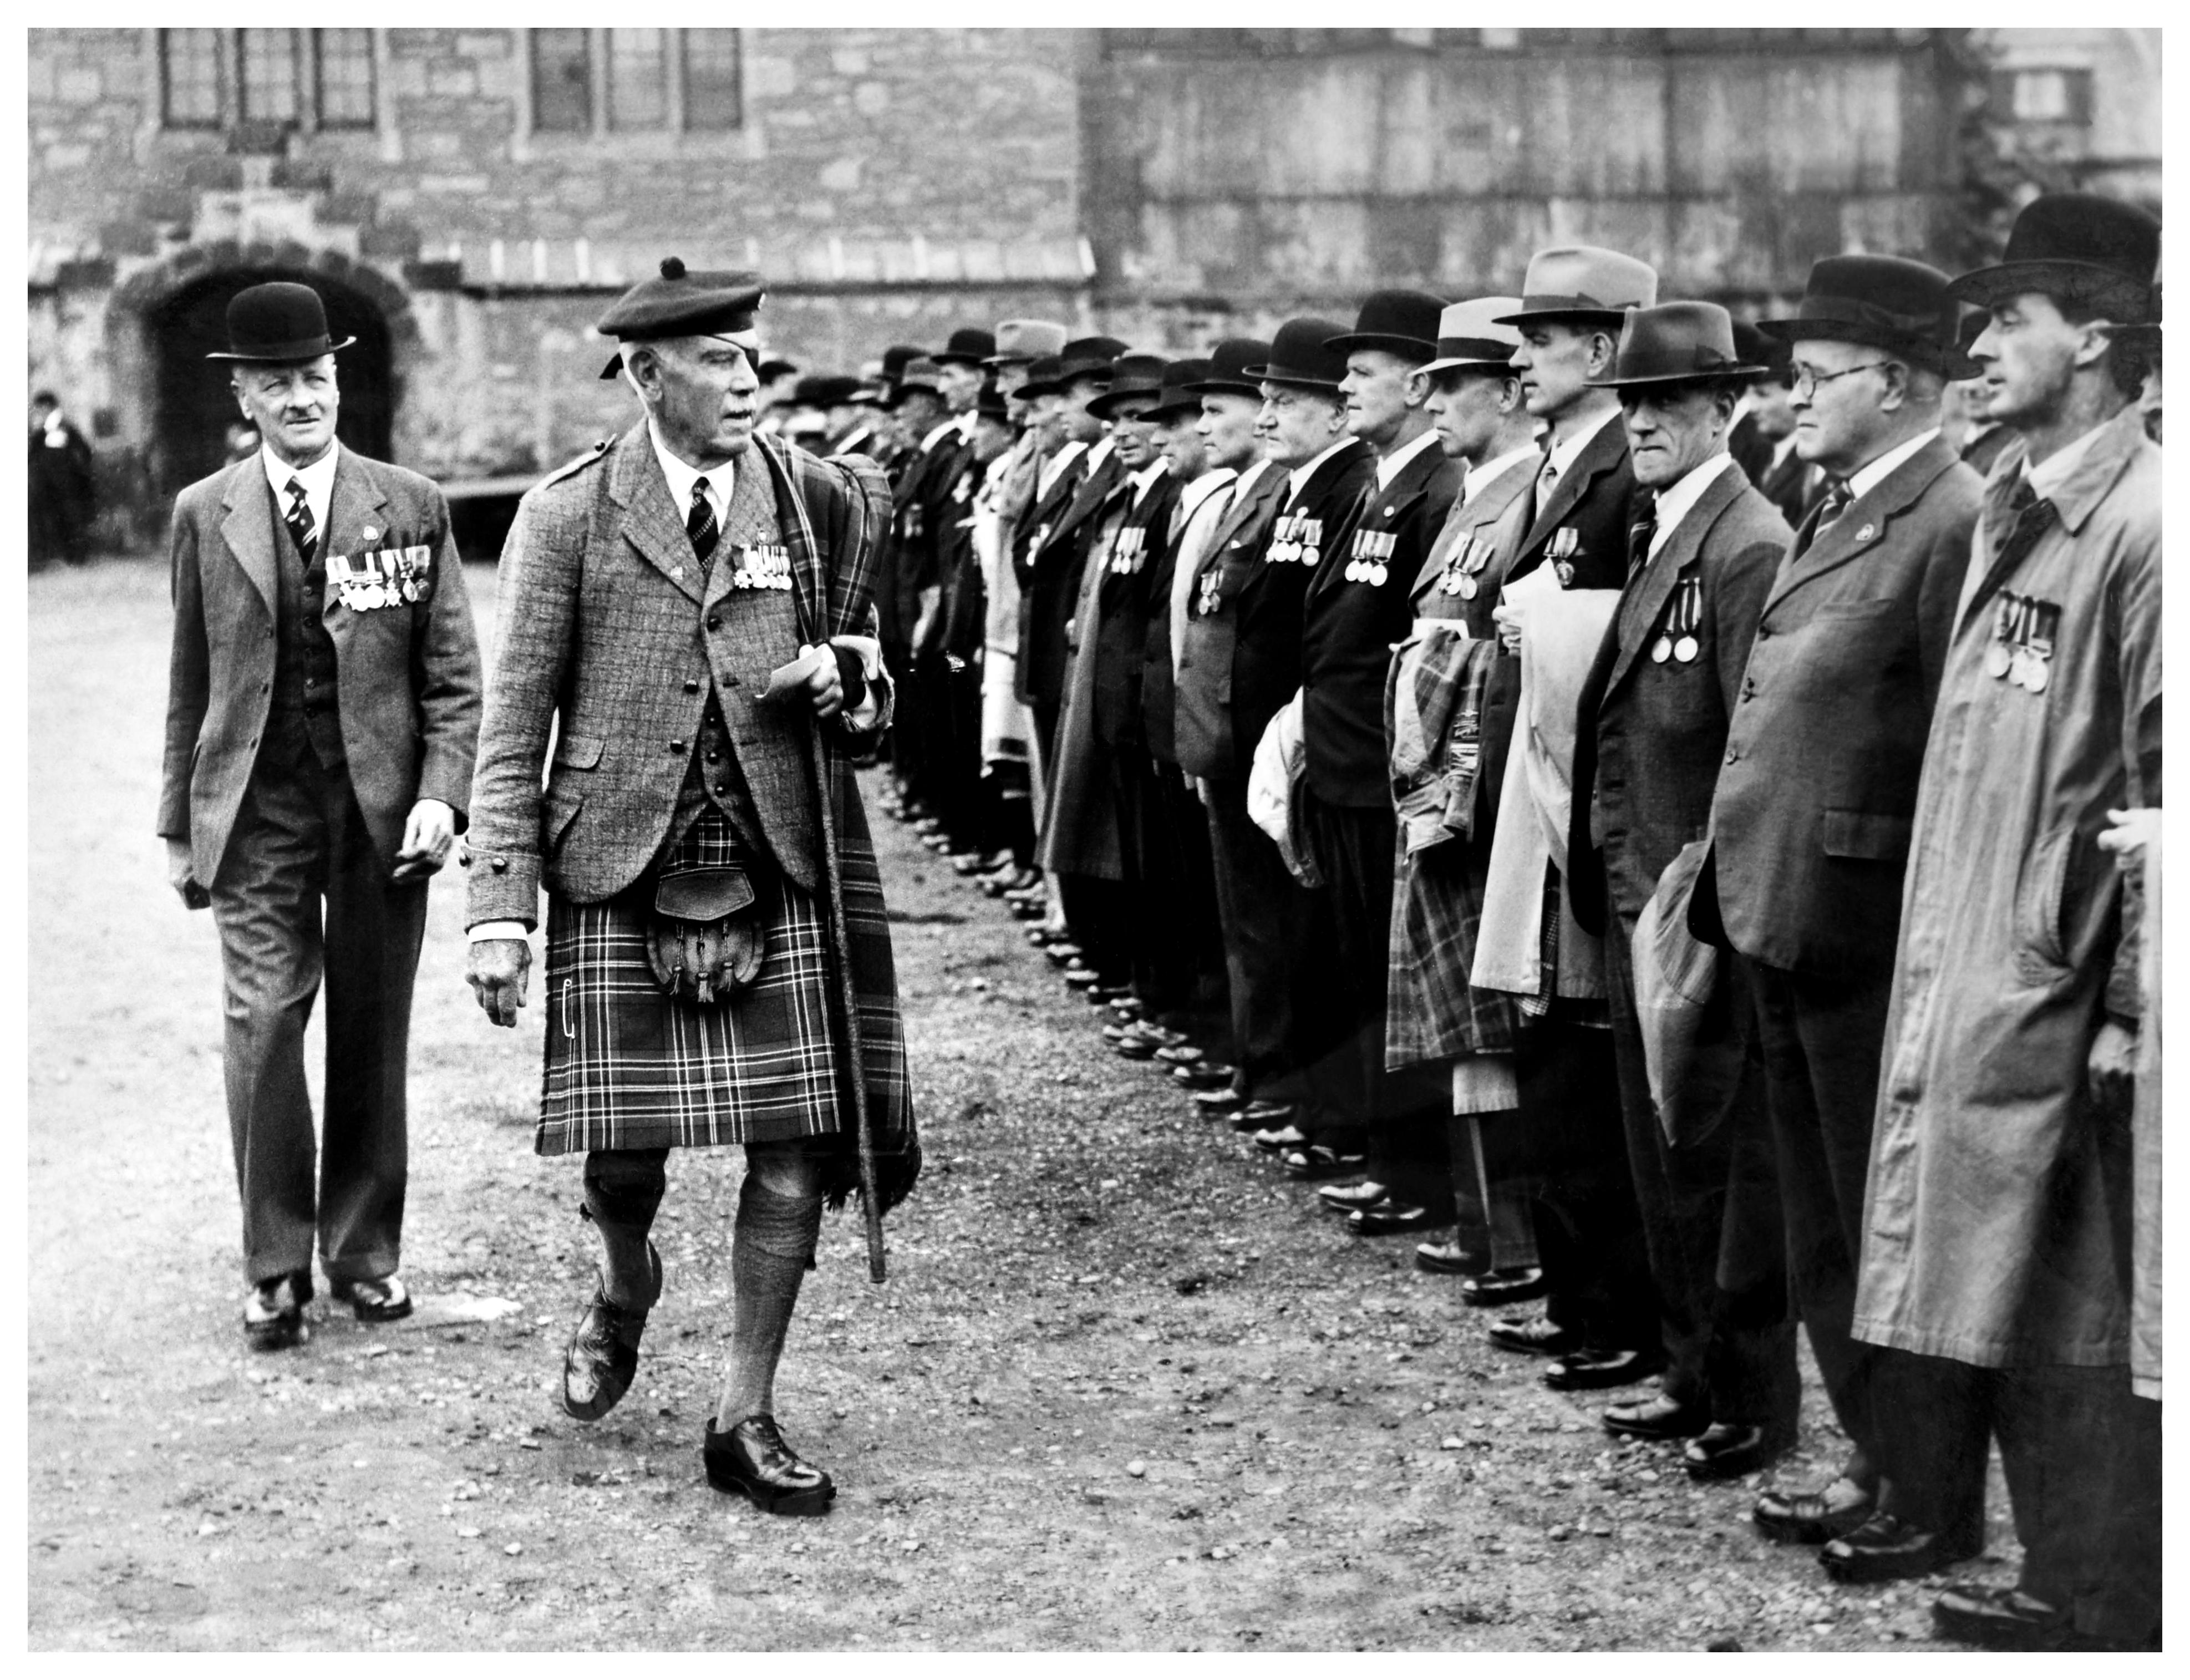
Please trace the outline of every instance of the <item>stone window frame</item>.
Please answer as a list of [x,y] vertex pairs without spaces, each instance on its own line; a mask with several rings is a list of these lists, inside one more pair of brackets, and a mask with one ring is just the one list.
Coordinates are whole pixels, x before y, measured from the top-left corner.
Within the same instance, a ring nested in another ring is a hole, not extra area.
[[683,27],[664,28],[662,121],[644,126],[619,126],[614,119],[611,86],[613,45],[608,26],[587,28],[588,122],[582,128],[543,128],[536,122],[536,30],[520,29],[523,74],[517,77],[518,105],[514,156],[520,162],[536,148],[559,148],[610,139],[621,146],[670,153],[718,145],[727,139],[741,141],[749,151],[757,141],[750,116],[750,56],[743,27],[730,31],[737,38],[736,60],[735,123],[719,126],[692,127],[689,96],[690,67],[687,45],[691,31]]
[[211,31],[215,43],[215,115],[179,118],[172,112],[172,57],[168,28],[145,31],[158,71],[161,97],[155,127],[162,131],[234,133],[247,129],[271,133],[390,133],[391,112],[388,98],[386,30],[378,27],[361,31],[368,36],[366,103],[371,114],[363,119],[321,120],[324,75],[321,29],[292,29],[294,115],[286,117],[258,116],[248,111],[244,72],[244,28],[224,27]]
[[[229,31],[218,29],[173,30],[162,28],[152,31],[158,66],[160,95],[159,120],[162,128],[178,130],[218,131],[225,127],[232,103],[229,89]],[[181,116],[175,116],[173,67],[175,60],[170,37],[185,33],[192,36],[208,35],[213,37],[212,112],[208,115]]]

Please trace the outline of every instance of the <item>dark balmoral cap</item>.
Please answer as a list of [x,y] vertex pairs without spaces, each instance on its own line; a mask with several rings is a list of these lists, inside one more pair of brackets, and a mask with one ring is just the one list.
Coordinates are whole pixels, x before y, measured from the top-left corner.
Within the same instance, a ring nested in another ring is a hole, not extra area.
[[1213,348],[1209,360],[1209,372],[1189,388],[1197,394],[1240,394],[1261,399],[1258,380],[1249,376],[1248,370],[1268,363],[1273,352],[1269,342],[1242,336],[1222,340]]
[[1403,290],[1374,292],[1362,304],[1353,332],[1335,337],[1327,346],[1344,358],[1358,349],[1380,349],[1420,365],[1435,358],[1444,301],[1424,293]]
[[1954,297],[1987,308],[2019,293],[2034,292],[2094,305],[2126,322],[2147,320],[2160,253],[2160,225],[2155,219],[2136,207],[2093,194],[2043,195],[2025,207],[2016,219],[2001,263],[1963,275],[1950,283]]
[[[743,271],[689,271],[680,258],[662,258],[658,275],[639,282],[626,292],[595,326],[598,332],[626,343],[684,336],[732,336],[751,332],[765,291],[758,275]],[[605,366],[600,377],[613,378],[622,368],[621,352]]]
[[1037,321],[1009,321],[999,323],[996,332],[995,351],[984,360],[990,366],[1017,362],[1030,362],[1041,357],[1057,355],[1067,343],[1067,329],[1060,324]]
[[1844,255],[1819,259],[1813,266],[1796,316],[1760,322],[1763,330],[1786,345],[1801,339],[1830,340],[1877,348],[1949,378],[1968,377],[1976,371],[1961,353],[1960,307],[1952,296],[1947,275],[1919,261],[1892,255]]
[[1443,310],[1438,321],[1436,358],[1417,371],[1433,375],[1455,369],[1507,372],[1511,357],[1521,343],[1518,331],[1502,319],[1520,306],[1520,299],[1509,297],[1489,297],[1453,304]]
[[1307,387],[1336,396],[1346,372],[1344,354],[1330,347],[1344,332],[1342,325],[1322,318],[1302,316],[1283,323],[1274,337],[1268,362],[1243,370],[1246,377],[1260,381]]
[[953,363],[978,366],[996,352],[996,337],[984,328],[961,327],[951,333],[945,349],[933,354],[933,359],[939,366]]
[[354,337],[334,342],[331,337],[323,304],[318,293],[305,285],[278,281],[253,286],[238,292],[230,302],[225,313],[230,347],[225,351],[208,353],[207,359],[245,362],[283,363],[310,360],[355,343]]
[[1179,411],[1199,413],[1200,383],[1208,377],[1212,366],[1208,359],[1194,358],[1168,362],[1162,370],[1160,394],[1155,416],[1168,417]]
[[1612,369],[1606,379],[1587,382],[1597,388],[1619,389],[1643,385],[1671,385],[1701,380],[1752,379],[1767,371],[1762,365],[1741,363],[1735,355],[1732,317],[1722,305],[1701,302],[1677,302],[1628,312],[1623,325]]
[[1058,378],[1063,366],[1061,356],[1052,355],[1038,357],[1028,365],[1027,377],[1013,394],[1023,400],[1041,396],[1060,394],[1062,389]]
[[1547,321],[1580,319],[1608,327],[1629,309],[1648,309],[1656,303],[1657,275],[1650,264],[1600,247],[1549,247],[1534,254],[1527,268],[1520,309],[1501,318],[1509,325],[1532,319]]
[[1088,412],[1099,418],[1113,418],[1121,403],[1132,399],[1157,399],[1163,386],[1164,358],[1155,355],[1132,354],[1122,356],[1115,362],[1112,383],[1104,393],[1090,400],[1086,406]]

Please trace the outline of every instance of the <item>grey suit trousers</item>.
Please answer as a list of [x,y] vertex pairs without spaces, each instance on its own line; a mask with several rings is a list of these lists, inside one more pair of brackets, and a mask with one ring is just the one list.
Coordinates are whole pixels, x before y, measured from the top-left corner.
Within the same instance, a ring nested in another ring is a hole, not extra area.
[[[330,1281],[377,1279],[397,1269],[407,1170],[406,1087],[408,1023],[427,908],[427,883],[393,885],[372,845],[346,773],[325,770],[306,746],[282,753],[270,730],[209,894],[222,947],[224,983],[224,1074],[243,1224],[245,1278],[252,1285],[310,1267],[315,1240]],[[315,1195],[315,1138],[304,1064],[304,1033],[324,974],[327,999],[324,1125]]]

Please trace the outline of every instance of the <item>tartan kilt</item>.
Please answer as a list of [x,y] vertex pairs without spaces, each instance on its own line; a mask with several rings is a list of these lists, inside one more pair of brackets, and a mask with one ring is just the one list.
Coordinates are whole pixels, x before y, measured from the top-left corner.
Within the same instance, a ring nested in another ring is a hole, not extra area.
[[[839,1025],[841,988],[824,902],[740,849],[720,814],[710,809],[678,843],[678,863],[740,862],[751,870],[767,936],[763,965],[753,982],[726,1002],[704,1006],[672,996],[655,981],[646,956],[647,898],[629,894],[589,905],[551,896],[547,937],[544,1070],[536,1149],[539,1154],[749,1144],[854,1132],[856,1119],[840,1079],[849,1050]],[[852,970],[858,994],[871,1120],[879,1149],[900,1146],[913,1135],[910,1088],[880,877],[856,792],[846,774],[839,852]]]
[[1385,1066],[1393,1071],[1424,1062],[1512,1051],[1518,1013],[1511,994],[1476,989],[1469,984],[1481,917],[1484,865],[1473,841],[1458,837],[1409,855],[1403,825],[1397,846],[1390,937]]

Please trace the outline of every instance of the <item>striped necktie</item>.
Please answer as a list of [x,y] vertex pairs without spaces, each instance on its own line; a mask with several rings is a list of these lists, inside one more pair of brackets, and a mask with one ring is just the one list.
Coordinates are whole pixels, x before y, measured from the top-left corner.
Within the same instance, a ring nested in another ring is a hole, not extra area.
[[1832,479],[1828,480],[1828,491],[1803,528],[1796,553],[1798,558],[1810,548],[1845,512],[1853,499],[1852,489],[1845,479]]
[[707,494],[709,481],[704,474],[695,479],[686,526],[689,537],[703,569],[706,568],[720,536],[718,525]]
[[1631,521],[1628,535],[1628,576],[1631,579],[1647,565],[1658,524],[1658,498],[1655,491],[1645,488],[1637,491],[1633,506]]
[[292,475],[287,486],[287,492],[291,498],[291,506],[284,516],[284,521],[299,555],[309,568],[314,559],[317,543],[316,526],[309,505],[306,490],[298,477]]

